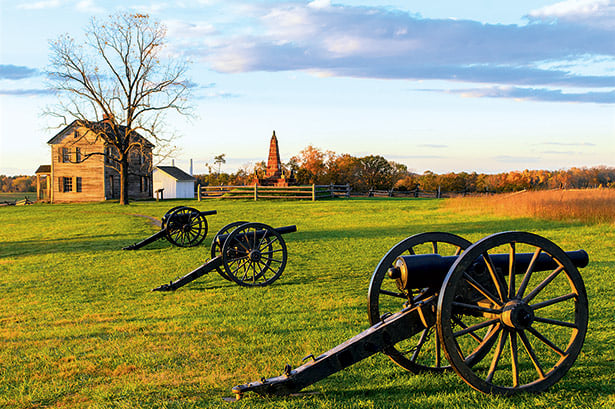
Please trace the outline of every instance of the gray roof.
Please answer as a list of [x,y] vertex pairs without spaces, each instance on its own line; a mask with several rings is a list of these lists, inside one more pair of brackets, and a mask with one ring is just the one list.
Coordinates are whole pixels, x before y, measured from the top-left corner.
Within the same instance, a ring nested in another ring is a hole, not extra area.
[[[65,136],[71,132],[73,132],[73,129],[79,126],[80,124],[79,120],[75,120],[69,124],[65,127],[47,142],[48,144],[52,145],[60,143]],[[94,122],[81,123],[94,129],[98,129],[100,131],[104,131],[109,130],[108,135],[110,131],[109,126],[105,121],[100,121]],[[131,136],[131,141],[133,137],[140,140],[141,140],[143,144],[151,148],[152,148],[156,145],[153,144],[137,132],[133,132],[133,136]],[[126,127],[124,126],[119,126],[120,132],[126,132]]]
[[182,170],[174,166],[157,166],[156,168],[172,177],[177,180],[180,181],[194,181],[195,179],[194,177],[188,174]]

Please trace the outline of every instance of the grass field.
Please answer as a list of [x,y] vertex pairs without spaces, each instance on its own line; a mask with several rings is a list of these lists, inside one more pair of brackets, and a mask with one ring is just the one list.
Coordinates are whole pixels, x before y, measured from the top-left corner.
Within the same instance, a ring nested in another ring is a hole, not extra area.
[[[475,213],[458,215],[441,201],[425,199],[355,199],[317,202],[208,202],[184,201],[142,202],[123,207],[112,203],[10,207],[0,209],[0,407],[185,408],[575,408],[615,407],[615,286],[611,280],[615,271],[615,233],[611,224],[587,224]],[[448,231],[475,241],[492,233],[506,230],[530,231],[545,236],[566,250],[587,249],[591,264],[582,271],[588,293],[590,309],[589,329],[582,353],[569,373],[546,393],[505,398],[475,392],[454,374],[416,376],[399,368],[383,354],[376,355],[308,388],[319,395],[269,399],[250,394],[236,404],[221,401],[238,384],[280,374],[285,364],[297,365],[303,356],[323,352],[367,328],[366,293],[373,269],[388,249],[407,236],[426,231]],[[224,225],[235,220],[259,221],[276,226],[296,224],[299,232],[285,236],[289,252],[289,264],[278,282],[264,288],[242,288],[212,273],[172,293],[151,293],[150,289],[193,270],[208,258],[212,235]],[[168,208],[181,204],[219,211],[208,219],[211,229],[203,245],[196,248],[177,248],[161,240],[139,251],[125,252],[120,249],[158,230],[136,213],[160,218]]]

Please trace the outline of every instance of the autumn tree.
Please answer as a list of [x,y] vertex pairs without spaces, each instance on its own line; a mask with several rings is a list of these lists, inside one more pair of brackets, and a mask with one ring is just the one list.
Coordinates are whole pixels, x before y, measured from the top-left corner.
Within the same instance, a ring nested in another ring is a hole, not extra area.
[[142,136],[148,138],[160,148],[171,145],[172,136],[165,127],[165,117],[168,110],[188,115],[187,95],[189,90],[186,75],[188,64],[180,59],[165,59],[163,51],[165,46],[166,28],[146,15],[138,14],[119,14],[102,21],[93,18],[87,30],[84,43],[80,44],[66,33],[51,43],[50,70],[51,87],[58,92],[59,100],[58,106],[48,109],[47,113],[63,120],[62,126],[75,121],[77,125],[86,129],[92,141],[104,141],[108,152],[91,152],[81,158],[82,162],[95,155],[103,155],[113,152],[111,163],[120,175],[120,204],[128,204],[129,154],[143,149],[146,142]]

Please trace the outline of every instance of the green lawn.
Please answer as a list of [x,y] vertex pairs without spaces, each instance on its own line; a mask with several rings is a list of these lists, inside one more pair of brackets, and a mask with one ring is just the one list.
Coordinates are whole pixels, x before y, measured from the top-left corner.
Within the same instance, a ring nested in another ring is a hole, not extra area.
[[[588,225],[486,216],[458,216],[440,208],[441,201],[422,199],[355,199],[316,202],[188,201],[139,202],[123,207],[113,203],[0,207],[0,407],[186,408],[199,407],[257,408],[445,408],[591,408],[615,406],[615,242],[613,225]],[[322,353],[368,327],[365,296],[374,267],[389,248],[408,235],[428,231],[448,231],[475,241],[493,232],[521,229],[545,236],[567,250],[587,249],[591,264],[582,271],[590,303],[590,326],[582,353],[569,373],[545,394],[504,398],[476,393],[454,374],[416,376],[399,368],[384,355],[376,355],[308,388],[321,393],[311,396],[268,399],[251,394],[235,404],[221,401],[238,384],[280,374],[286,363],[296,366],[305,355]],[[208,258],[212,235],[225,224],[238,220],[258,221],[277,226],[296,224],[299,232],[285,236],[289,252],[289,264],[279,280],[266,288],[242,288],[212,273],[172,293],[151,293],[150,289],[191,271]],[[168,208],[181,204],[219,212],[209,217],[210,231],[203,245],[196,248],[177,248],[162,240],[138,251],[127,252],[120,249],[157,231],[142,214],[160,218]]]

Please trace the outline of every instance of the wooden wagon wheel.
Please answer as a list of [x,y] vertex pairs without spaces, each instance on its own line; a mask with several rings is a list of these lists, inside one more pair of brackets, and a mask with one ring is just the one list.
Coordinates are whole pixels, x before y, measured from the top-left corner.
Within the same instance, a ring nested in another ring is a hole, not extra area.
[[172,243],[181,247],[191,247],[199,245],[204,239],[208,230],[208,225],[205,217],[196,209],[188,207],[181,207],[170,214],[167,223],[167,233],[166,238]]
[[[388,278],[386,273],[399,256],[418,254],[439,254],[443,256],[457,255],[472,244],[468,240],[454,234],[439,232],[430,232],[415,235],[404,239],[388,251],[378,264],[372,276],[368,291],[368,313],[370,325],[374,325],[381,321],[381,315],[398,311],[438,292],[440,288],[413,288],[411,293],[397,287],[395,280]],[[415,373],[424,372],[441,372],[450,368],[445,362],[441,353],[441,348],[434,325],[418,334],[389,348],[384,351],[393,361],[405,369]],[[428,270],[423,274],[431,274]]]
[[[223,243],[218,243],[218,236],[228,234],[238,227],[249,222],[243,221],[236,221],[228,224],[221,228],[216,234],[213,239],[211,247],[211,258],[214,258],[222,254],[222,249]],[[229,281],[233,281],[226,273],[224,269],[220,267],[216,267],[216,271],[225,279]]]
[[[518,392],[539,392],[554,384],[568,371],[580,352],[587,329],[588,307],[586,292],[579,272],[564,252],[549,240],[533,234],[520,232],[503,232],[486,237],[467,249],[450,269],[440,291],[437,322],[446,357],[456,372],[472,387],[482,392],[508,395]],[[480,338],[482,352],[479,361],[468,365],[467,354],[474,338]],[[520,253],[533,253],[533,258],[525,271],[515,271],[515,255]],[[494,266],[489,254],[508,253],[510,262],[502,271]],[[536,261],[542,253],[549,256],[556,267],[545,271],[537,271]],[[494,326],[496,330],[486,333],[486,328]]]
[[284,270],[287,260],[287,249],[283,238],[276,230],[269,226],[261,223],[247,223],[238,227],[230,233],[222,248],[223,265],[226,275],[241,286],[266,286],[278,279]]
[[166,225],[171,214],[177,210],[186,206],[175,206],[167,211],[163,216],[161,222],[161,229],[164,229]]

